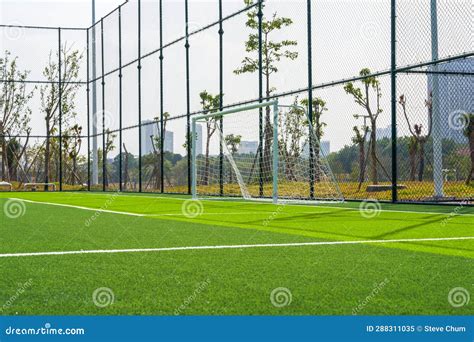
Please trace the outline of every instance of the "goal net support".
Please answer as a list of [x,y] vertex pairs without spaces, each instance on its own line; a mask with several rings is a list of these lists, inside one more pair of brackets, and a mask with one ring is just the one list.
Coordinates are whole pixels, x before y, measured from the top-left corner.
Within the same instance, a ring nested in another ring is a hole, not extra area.
[[310,202],[343,201],[342,194],[326,158],[326,154],[319,141],[308,118],[305,108],[296,105],[282,106],[275,100],[205,114],[193,117],[191,138],[192,154],[192,194],[194,199],[239,197],[249,200],[271,200],[275,203],[282,202]]

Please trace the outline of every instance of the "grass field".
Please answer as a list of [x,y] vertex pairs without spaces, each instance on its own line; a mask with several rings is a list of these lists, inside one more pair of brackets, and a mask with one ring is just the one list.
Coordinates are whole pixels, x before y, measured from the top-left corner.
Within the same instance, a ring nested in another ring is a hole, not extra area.
[[311,206],[229,201],[189,201],[189,197],[107,193],[0,193],[0,310],[2,315],[11,314],[220,314],[317,315],[336,314],[385,315],[408,314],[474,314],[474,305],[465,298],[474,292],[474,208],[462,206],[395,205],[372,203],[351,203]]

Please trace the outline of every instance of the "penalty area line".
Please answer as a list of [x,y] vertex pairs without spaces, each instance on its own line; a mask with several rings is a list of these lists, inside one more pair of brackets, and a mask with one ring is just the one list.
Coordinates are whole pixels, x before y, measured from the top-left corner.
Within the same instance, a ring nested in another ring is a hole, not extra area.
[[381,240],[367,240],[345,241],[327,241],[311,242],[291,243],[269,244],[255,244],[233,245],[199,246],[170,247],[156,248],[123,249],[101,250],[90,250],[68,251],[44,252],[16,253],[10,253],[0,254],[0,258],[23,257],[42,256],[65,255],[88,254],[105,254],[128,253],[153,252],[181,251],[194,250],[207,250],[230,249],[268,248],[275,247],[296,247],[309,246],[332,245],[344,245],[367,244],[378,244],[416,242],[443,241],[451,241],[470,240],[474,239],[474,236],[468,236],[464,237],[438,238],[423,238],[403,239]]

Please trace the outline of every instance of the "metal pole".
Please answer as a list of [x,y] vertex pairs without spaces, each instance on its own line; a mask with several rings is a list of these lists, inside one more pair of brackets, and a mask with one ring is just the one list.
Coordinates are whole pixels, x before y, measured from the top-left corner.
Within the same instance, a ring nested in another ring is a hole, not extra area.
[[[219,92],[220,96],[219,101],[219,111],[223,111],[223,36],[222,13],[222,0],[219,0],[219,53]],[[223,145],[221,142],[220,146],[219,163],[219,180],[220,196],[224,196],[224,187],[223,183],[224,179],[224,164]],[[220,119],[220,133],[221,139],[224,135],[223,130],[223,116]]]
[[62,70],[61,47],[61,28],[58,28],[58,84],[59,82],[58,89],[58,94],[59,100],[58,98],[59,116],[59,188],[61,192],[63,188],[62,161],[63,146],[62,145]]
[[92,65],[92,126],[92,185],[98,185],[98,151],[97,124],[98,126],[97,117],[97,86],[95,81],[97,77],[96,66],[96,31],[95,20],[96,22],[95,13],[95,0],[92,0]]
[[[263,58],[262,53],[263,53],[262,30],[262,22],[263,18],[262,3],[263,0],[258,0],[258,11],[257,15],[258,19],[258,52],[259,56],[258,63],[259,89],[259,102],[263,101]],[[263,157],[263,144],[264,140],[263,123],[263,108],[259,108],[259,151],[257,151],[259,154],[259,196],[262,197],[264,196],[264,191],[263,187],[264,183],[263,174],[263,166],[264,162]]]
[[139,134],[139,156],[138,165],[139,171],[138,169],[139,181],[139,192],[142,192],[142,116],[141,109],[142,111],[141,96],[141,67],[142,69],[141,60],[141,0],[138,0],[138,63],[137,67],[138,71],[138,112]]
[[397,105],[396,84],[397,86],[396,77],[396,12],[397,0],[391,0],[391,136],[392,140],[391,144],[392,164],[392,202],[394,203],[398,201],[398,165],[397,156],[398,158],[397,149]]
[[89,32],[89,28],[86,31],[87,38],[86,36],[87,48],[86,47],[87,55],[86,59],[87,67],[86,73],[87,81],[86,86],[87,102],[87,156],[87,188],[90,192],[91,180],[91,167],[90,144],[90,51]]
[[185,0],[185,30],[186,40],[185,44],[186,54],[186,93],[187,115],[186,114],[187,121],[187,125],[186,134],[188,142],[187,147],[188,171],[188,193],[191,193],[191,178],[192,176],[190,167],[191,163],[191,150],[192,138],[190,135],[191,131],[190,122],[190,81],[189,58],[189,30],[188,23],[189,25],[188,7],[189,5],[188,0]]
[[272,167],[273,173],[273,192],[272,196],[274,205],[278,203],[278,168],[279,164],[278,137],[278,124],[276,124],[278,121],[278,113],[279,109],[278,106],[278,102],[273,103],[273,123],[274,121],[273,128],[273,169]]
[[[195,163],[196,163],[196,144],[192,143],[192,162],[190,165],[191,170],[192,174],[192,186],[191,188],[192,198],[195,199],[197,198],[197,171]],[[194,140],[194,134],[196,134],[196,119],[192,119],[192,135],[190,140]]]
[[[443,197],[443,179],[442,170],[443,166],[442,157],[442,141],[441,120],[439,108],[439,76],[436,74],[432,74],[432,107],[433,139],[433,168],[434,190],[434,197],[438,198]],[[431,39],[432,61],[438,61],[438,35],[437,12],[437,0],[431,0]],[[438,68],[437,64],[433,64],[433,71],[437,72]]]
[[160,65],[160,183],[161,193],[164,193],[164,120],[164,95],[163,88],[164,84],[163,79],[163,61],[164,57],[163,52],[163,15],[162,17],[163,9],[163,0],[159,0],[159,27],[160,53],[159,57]]
[[309,153],[310,151],[309,159],[310,177],[309,181],[310,191],[310,198],[313,199],[314,197],[314,185],[315,181],[314,168],[314,155],[313,136],[311,127],[313,123],[313,92],[312,85],[313,87],[312,72],[312,39],[311,16],[311,0],[307,0],[307,38],[308,60],[308,119],[310,123],[309,128]]
[[102,190],[106,192],[106,174],[107,170],[106,165],[106,140],[107,138],[105,124],[105,84],[104,67],[105,63],[104,58],[104,37],[103,22],[102,18],[100,22],[101,24],[101,74],[102,96],[102,139],[102,174]]
[[123,168],[122,162],[123,164],[123,149],[122,144],[123,146],[122,121],[123,110],[122,93],[123,86],[122,81],[123,76],[122,71],[122,26],[121,5],[118,9],[118,15],[119,37],[119,190],[123,192],[123,176],[122,172]]

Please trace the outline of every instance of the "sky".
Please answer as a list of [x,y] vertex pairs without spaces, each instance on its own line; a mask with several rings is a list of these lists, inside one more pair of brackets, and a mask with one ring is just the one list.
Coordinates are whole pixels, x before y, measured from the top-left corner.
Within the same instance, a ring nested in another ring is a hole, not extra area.
[[[313,2],[312,28],[313,66],[313,84],[322,84],[356,76],[362,68],[369,68],[373,71],[387,70],[390,66],[390,0],[324,0]],[[279,92],[306,87],[308,83],[306,5],[304,0],[269,0],[264,10],[267,15],[275,13],[292,19],[293,24],[273,36],[274,40],[296,40],[298,45],[292,49],[300,54],[295,61],[282,61],[278,66],[279,71],[271,77],[271,85]],[[0,0],[0,24],[63,27],[88,27],[91,22],[91,1],[46,1]],[[245,26],[246,16],[241,14],[224,22],[224,105],[254,98],[258,95],[258,74],[236,75],[233,71],[239,67],[246,53],[244,44],[250,32]],[[398,42],[397,65],[406,65],[430,60],[431,52],[429,0],[399,1],[397,38]],[[217,95],[219,88],[219,45],[217,25],[190,38],[190,89],[191,111],[200,110],[199,92],[205,90]],[[7,49],[20,58],[19,66],[30,71],[30,80],[43,80],[42,69],[47,62],[50,51],[57,48],[57,30],[5,29],[1,30],[0,49]],[[330,140],[332,152],[351,143],[353,126],[362,124],[362,120],[355,120],[353,114],[366,114],[343,89],[343,84],[314,91],[316,96],[325,100],[328,109],[322,117],[326,125],[323,140]],[[472,33],[473,8],[469,0],[443,0],[438,3],[438,13],[440,57],[473,50]],[[183,40],[164,49],[164,107],[173,117],[186,114],[185,48]],[[152,119],[159,115],[159,56],[155,54],[143,59],[142,80],[142,119]],[[426,119],[425,101],[427,94],[427,81],[424,75],[401,76],[398,82],[398,95],[405,94],[409,100],[410,113],[422,124]],[[136,63],[123,70],[124,87],[123,92],[124,126],[136,125],[138,116],[138,92]],[[136,0],[132,0],[122,9],[123,51],[123,64],[137,58],[137,40]],[[157,49],[159,42],[157,1],[143,0],[142,5],[142,55]],[[184,34],[184,2],[177,0],[164,1],[164,44],[169,43]],[[105,73],[118,68],[118,22],[116,13],[104,20],[104,53]],[[218,19],[217,0],[202,1],[189,1],[189,30],[194,31]],[[106,123],[111,129],[118,128],[118,72],[106,77],[105,95]],[[379,128],[390,126],[390,77],[380,77],[383,113],[379,120]],[[85,51],[87,34],[83,31],[62,30],[62,40],[80,51]],[[184,154],[185,119],[168,121],[168,129],[175,132],[175,152]],[[33,112],[33,134],[45,134],[43,116],[39,109],[38,90],[31,104]],[[83,86],[79,91],[77,100],[78,124],[86,125],[86,92]],[[119,5],[121,1],[97,0],[97,18],[102,17]],[[138,153],[137,128],[123,133],[130,151]],[[244,7],[242,1],[224,0],[224,17]],[[400,135],[409,134],[400,112]],[[280,98],[282,104],[294,103],[295,96]],[[235,125],[237,130],[249,121],[238,118]],[[102,107],[100,83],[98,85],[98,109]],[[86,80],[85,56],[80,79]],[[246,131],[255,133],[255,128],[247,127]],[[102,71],[99,64],[97,72],[99,76]],[[98,35],[96,44],[102,44]],[[102,54],[98,51],[98,62]]]

